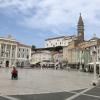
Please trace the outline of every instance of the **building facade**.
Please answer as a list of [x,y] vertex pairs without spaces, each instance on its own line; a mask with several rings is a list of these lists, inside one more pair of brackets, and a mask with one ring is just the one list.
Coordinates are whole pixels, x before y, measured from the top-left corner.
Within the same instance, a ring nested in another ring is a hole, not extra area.
[[77,26],[77,36],[73,38],[74,39],[70,42],[69,43],[67,47],[66,45],[63,49],[63,58],[65,61],[66,59],[68,63],[72,65],[77,65],[80,61],[80,57],[81,55],[80,54],[81,50],[78,46],[79,44],[84,42],[84,25],[81,14],[80,14]]
[[24,44],[18,43],[17,46],[17,63],[16,61],[17,66],[22,67],[28,67],[30,63],[31,55],[31,47]]
[[26,45],[22,44],[14,39],[10,36],[6,37],[8,38],[0,37],[0,66],[3,67],[11,67],[12,65],[21,66],[21,65],[25,66],[26,60],[30,60],[31,58],[31,47]]
[[45,48],[53,47],[62,46],[66,46],[70,43],[68,42],[71,42],[75,36],[60,36],[62,37],[49,38],[45,40]]
[[93,53],[95,49],[96,55],[96,61],[99,62],[100,60],[100,39],[95,36],[93,36],[93,38],[87,41],[83,41],[85,42],[79,44],[78,47],[79,47],[81,52],[79,52],[81,56],[81,60],[85,63],[85,65],[91,62],[93,62]]
[[44,61],[44,60],[48,60],[51,61],[52,59],[52,55],[50,51],[46,50],[36,50],[38,51],[34,51],[33,50],[31,59],[30,63],[33,64]]

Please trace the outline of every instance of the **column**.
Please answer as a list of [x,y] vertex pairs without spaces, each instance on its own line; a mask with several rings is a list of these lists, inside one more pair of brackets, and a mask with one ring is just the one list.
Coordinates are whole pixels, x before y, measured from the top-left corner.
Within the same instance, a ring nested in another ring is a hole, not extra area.
[[4,56],[6,60],[6,54],[7,48],[7,44],[5,44],[5,49]]
[[31,58],[31,49],[27,49],[29,50],[29,55],[28,53],[29,57],[29,61]]
[[96,52],[94,50],[93,54],[94,52],[93,56],[94,68],[94,76],[93,81],[93,85],[97,85],[98,82],[97,78],[96,69]]
[[12,46],[11,44],[10,55],[10,66],[12,66]]
[[80,49],[80,70],[82,70],[82,64],[81,66],[82,62],[82,51]]
[[6,54],[7,48],[7,44],[5,44],[4,55],[4,67],[6,67],[6,58],[7,60]]
[[[17,58],[18,48],[16,44],[15,56],[15,66],[17,62]],[[17,67],[17,66],[16,65],[16,67]]]

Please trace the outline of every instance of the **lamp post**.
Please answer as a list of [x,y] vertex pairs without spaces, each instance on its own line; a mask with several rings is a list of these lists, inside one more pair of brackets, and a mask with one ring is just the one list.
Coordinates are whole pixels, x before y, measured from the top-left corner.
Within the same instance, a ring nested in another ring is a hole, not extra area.
[[92,83],[95,87],[98,83],[97,75],[96,70],[96,55],[97,53],[95,49],[92,53],[93,55],[94,68],[94,77]]

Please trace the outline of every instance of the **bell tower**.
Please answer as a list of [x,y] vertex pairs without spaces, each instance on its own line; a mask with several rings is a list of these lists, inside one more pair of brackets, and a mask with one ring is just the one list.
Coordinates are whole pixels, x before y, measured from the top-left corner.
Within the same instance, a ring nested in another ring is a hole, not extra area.
[[81,13],[80,14],[77,27],[78,39],[78,40],[82,42],[83,40],[84,42],[84,23],[82,18]]

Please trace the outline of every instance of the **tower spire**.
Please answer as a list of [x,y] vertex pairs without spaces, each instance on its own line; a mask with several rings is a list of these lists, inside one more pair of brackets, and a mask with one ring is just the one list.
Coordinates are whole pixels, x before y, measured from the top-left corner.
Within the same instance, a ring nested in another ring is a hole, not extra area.
[[83,20],[80,12],[79,20],[78,21],[78,25],[84,25]]
[[79,20],[78,21],[77,28],[78,38],[80,41],[84,41],[84,23],[80,12]]

